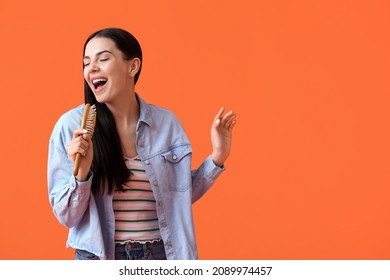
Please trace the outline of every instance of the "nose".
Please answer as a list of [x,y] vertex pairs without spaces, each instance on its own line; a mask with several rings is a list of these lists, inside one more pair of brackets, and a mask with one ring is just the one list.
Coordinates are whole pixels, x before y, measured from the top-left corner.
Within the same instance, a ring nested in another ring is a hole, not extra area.
[[99,71],[99,67],[98,67],[97,63],[91,61],[89,67],[89,72],[94,73],[98,71]]

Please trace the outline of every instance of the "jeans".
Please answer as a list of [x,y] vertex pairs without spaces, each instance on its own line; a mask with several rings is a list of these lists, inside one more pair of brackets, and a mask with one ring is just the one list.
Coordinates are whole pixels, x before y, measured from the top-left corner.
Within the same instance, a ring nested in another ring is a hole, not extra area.
[[[115,259],[118,260],[166,260],[166,256],[163,242],[162,240],[158,242],[150,243],[143,244],[135,242],[136,243],[129,242],[122,244],[116,244],[115,249]],[[76,249],[75,254],[75,260],[99,260],[99,257],[89,252],[84,250]]]

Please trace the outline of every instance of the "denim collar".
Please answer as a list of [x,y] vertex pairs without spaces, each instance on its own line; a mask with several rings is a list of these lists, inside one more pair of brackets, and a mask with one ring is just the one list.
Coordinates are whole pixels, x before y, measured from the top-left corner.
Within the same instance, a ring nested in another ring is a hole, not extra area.
[[151,113],[149,104],[147,104],[136,92],[136,98],[139,104],[140,108],[140,113],[139,122],[143,122],[150,126],[152,126],[153,123]]

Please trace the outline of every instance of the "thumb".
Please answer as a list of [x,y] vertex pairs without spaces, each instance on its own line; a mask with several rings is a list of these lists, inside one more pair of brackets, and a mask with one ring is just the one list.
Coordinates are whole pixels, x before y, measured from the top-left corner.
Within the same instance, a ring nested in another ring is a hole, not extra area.
[[214,119],[213,126],[218,127],[221,121],[221,119],[220,119],[224,111],[224,107],[222,107],[217,114]]

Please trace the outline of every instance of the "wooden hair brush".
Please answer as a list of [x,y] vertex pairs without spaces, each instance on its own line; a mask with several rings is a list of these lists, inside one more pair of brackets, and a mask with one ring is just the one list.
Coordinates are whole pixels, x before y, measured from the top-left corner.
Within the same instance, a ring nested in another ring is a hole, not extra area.
[[[83,114],[81,127],[82,129],[86,129],[88,134],[93,135],[95,127],[96,121],[96,107],[95,105],[91,105],[87,103],[85,106]],[[75,159],[75,163],[73,173],[74,176],[77,176],[79,169],[81,154],[77,152]]]

